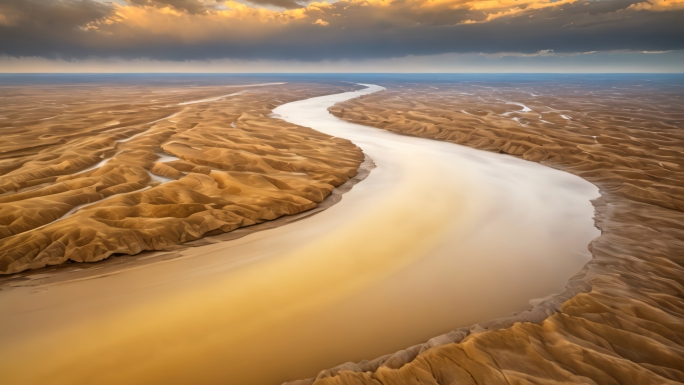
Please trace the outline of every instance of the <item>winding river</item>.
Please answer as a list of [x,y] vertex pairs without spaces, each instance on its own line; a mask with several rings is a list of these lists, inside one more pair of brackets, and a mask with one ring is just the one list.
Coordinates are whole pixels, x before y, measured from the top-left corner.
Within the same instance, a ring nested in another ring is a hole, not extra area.
[[9,384],[275,384],[288,380],[315,376],[317,371],[349,361],[371,359],[422,342],[453,329],[530,308],[530,302],[562,291],[566,282],[591,258],[586,245],[600,233],[593,225],[591,199],[598,197],[597,188],[578,177],[523,160],[446,143],[405,136],[341,121],[326,111],[333,104],[383,89],[369,84],[367,89],[288,103],[273,110],[281,119],[354,141],[378,166],[337,204],[310,218],[234,240],[183,250],[184,257],[127,269],[111,274],[31,288],[16,288],[0,294],[3,316],[0,322],[0,369]]

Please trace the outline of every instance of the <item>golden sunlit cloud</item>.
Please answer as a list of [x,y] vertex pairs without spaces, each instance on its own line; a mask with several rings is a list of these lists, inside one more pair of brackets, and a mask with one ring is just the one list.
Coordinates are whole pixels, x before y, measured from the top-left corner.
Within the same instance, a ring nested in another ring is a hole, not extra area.
[[684,9],[684,0],[650,0],[648,1],[639,3],[631,5],[629,8],[635,10],[663,11],[667,11]]
[[271,60],[328,61],[396,58],[454,53],[473,53],[496,54],[511,52],[538,57],[540,52],[551,50],[556,54],[624,50],[654,52],[684,49],[683,28],[684,0],[484,0],[347,0],[304,3],[297,0],[225,0],[121,0],[111,3],[88,0],[1,0],[0,6],[0,55],[66,59],[111,58],[171,61],[231,59],[240,60]]
[[[516,15],[523,12],[552,7],[558,7],[567,4],[571,4],[578,0],[539,1],[520,1],[514,0],[512,1],[474,1],[467,3],[470,10],[476,10],[483,11],[487,16],[482,20],[478,21],[472,20],[467,20],[460,23],[467,24],[487,22],[503,17]],[[498,12],[487,13],[486,10],[499,10]]]
[[[169,7],[137,6],[133,5],[123,6],[114,4],[115,12],[105,18],[90,23],[82,28],[88,31],[100,31],[113,24],[123,24],[135,29],[144,29],[149,32],[177,35],[193,40],[206,36],[213,36],[218,30],[231,29],[228,23],[240,23],[240,27],[249,27],[259,23],[259,28],[264,28],[264,24],[280,25],[310,19],[309,23],[325,26],[330,24],[320,15],[331,16],[343,16],[343,13],[330,13],[331,10],[348,13],[349,8],[383,8],[393,7],[392,12],[399,13],[408,10],[415,16],[421,14],[438,12],[443,9],[478,11],[484,18],[477,20],[461,20],[465,24],[490,21],[501,17],[512,16],[522,12],[575,3],[576,0],[562,0],[558,1],[542,0],[491,0],[487,1],[441,0],[428,1],[422,0],[409,0],[399,4],[389,0],[341,0],[333,4],[325,2],[314,2],[304,7],[294,9],[274,10],[262,7],[246,5],[237,1],[230,0],[222,3],[224,9],[209,9],[203,13],[191,13]],[[379,19],[392,19],[393,14],[377,15]]]

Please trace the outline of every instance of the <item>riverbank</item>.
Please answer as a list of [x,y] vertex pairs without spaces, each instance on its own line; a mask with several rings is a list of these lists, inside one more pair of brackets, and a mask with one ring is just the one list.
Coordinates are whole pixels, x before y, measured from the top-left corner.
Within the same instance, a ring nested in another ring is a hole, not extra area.
[[169,84],[143,84],[129,85],[103,84],[64,86],[0,87],[0,93],[14,102],[0,107],[1,126],[5,137],[0,149],[0,273],[7,274],[70,262],[96,262],[118,254],[134,255],[146,250],[166,250],[216,231],[224,232],[312,209],[336,187],[353,177],[363,158],[361,151],[348,141],[328,137],[306,128],[293,126],[267,117],[273,107],[288,101],[352,89],[349,85],[258,83],[254,84],[197,86],[191,84],[179,85],[169,80]]
[[[681,82],[666,83],[659,77],[635,76],[619,83],[579,76],[570,79],[554,78],[522,82],[465,81],[440,84],[395,84],[391,92],[334,106],[330,111],[346,120],[410,135],[457,143],[484,150],[506,153],[581,176],[600,187],[602,197],[593,201],[602,235],[589,245],[594,259],[571,280],[562,294],[551,296],[529,312],[473,325],[433,338],[426,342],[371,361],[345,364],[320,373],[317,380],[295,381],[299,384],[343,384],[438,383],[489,384],[526,382],[543,383],[656,384],[684,382],[684,342],[680,337],[684,331],[683,275],[684,235],[680,224],[684,222],[684,194],[678,185],[684,178],[682,160],[676,156],[682,151]],[[507,104],[513,101],[524,108],[512,112]]]
[[[561,291],[567,279],[582,267],[588,258],[581,253],[595,233],[589,199],[596,193],[594,187],[564,173],[522,161],[439,142],[407,137],[338,121],[326,109],[338,101],[362,95],[364,91],[304,100],[277,108],[274,113],[294,124],[303,117],[310,127],[358,141],[378,165],[366,179],[345,195],[341,202],[310,218],[229,241],[209,244],[184,251],[189,256],[109,274],[37,288],[15,288],[0,295],[3,311],[0,332],[4,342],[0,356],[4,372],[16,383],[112,383],[169,384],[238,382],[242,384],[278,383],[288,379],[315,375],[320,368],[379,355],[416,343],[455,327],[528,309],[530,300]],[[27,357],[41,362],[40,367],[22,371]],[[549,234],[566,234],[570,237],[550,242]]]

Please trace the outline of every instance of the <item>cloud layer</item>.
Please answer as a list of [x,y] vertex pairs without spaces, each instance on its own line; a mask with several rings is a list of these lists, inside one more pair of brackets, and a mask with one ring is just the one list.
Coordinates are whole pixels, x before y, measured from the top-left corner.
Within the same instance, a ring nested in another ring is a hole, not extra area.
[[561,54],[620,50],[658,52],[684,49],[684,0],[555,0],[344,0],[333,3],[304,3],[293,0],[253,0],[249,2],[202,0],[122,0],[118,3],[106,3],[90,0],[3,0],[0,4],[0,55],[12,57],[37,57],[67,60],[102,58],[145,59],[171,61],[232,59],[237,60],[296,60],[300,61],[388,59],[408,56],[474,53],[494,54],[513,53],[525,55]]

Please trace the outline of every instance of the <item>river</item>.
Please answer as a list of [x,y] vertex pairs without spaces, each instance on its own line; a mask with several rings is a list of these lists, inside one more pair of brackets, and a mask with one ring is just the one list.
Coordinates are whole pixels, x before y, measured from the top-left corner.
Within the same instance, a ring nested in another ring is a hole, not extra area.
[[349,361],[371,359],[421,342],[452,329],[531,308],[529,302],[562,291],[567,281],[591,258],[586,245],[600,233],[593,225],[591,199],[598,197],[598,189],[581,178],[531,162],[443,142],[415,138],[341,121],[326,111],[333,104],[383,89],[369,84],[367,89],[288,103],[272,111],[281,119],[354,141],[378,166],[336,205],[310,218],[234,240],[184,250],[183,257],[104,275],[33,288],[15,288],[0,293],[0,370],[8,384],[278,384],[287,380],[315,376],[317,371]]

